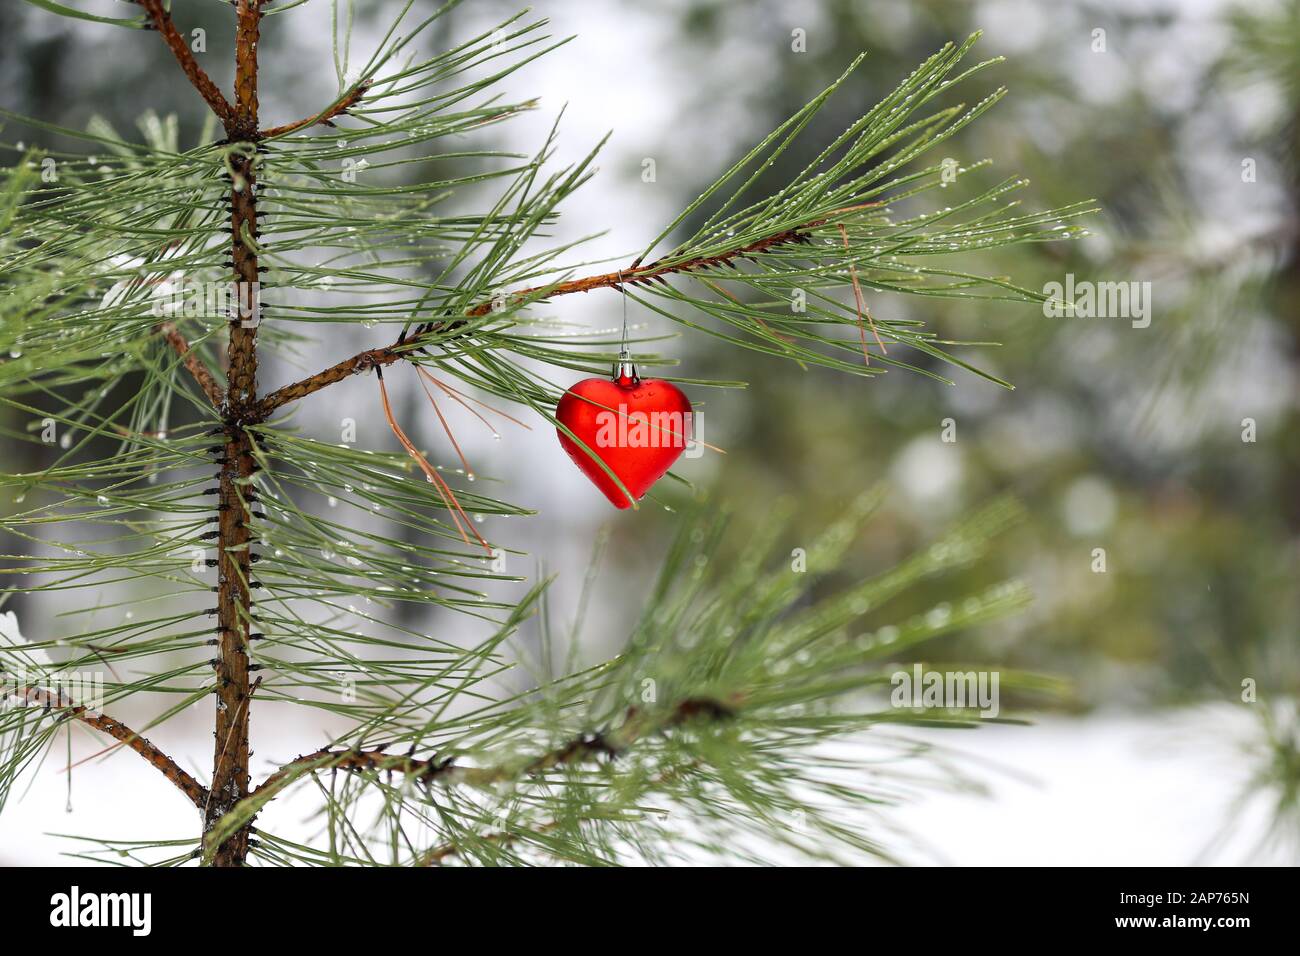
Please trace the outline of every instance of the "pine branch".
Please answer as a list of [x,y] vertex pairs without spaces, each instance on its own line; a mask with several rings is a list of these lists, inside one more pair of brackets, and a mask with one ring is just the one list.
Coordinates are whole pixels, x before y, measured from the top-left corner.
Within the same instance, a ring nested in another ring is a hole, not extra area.
[[163,5],[163,0],[138,0],[149,17],[152,25],[166,43],[189,80],[223,124],[229,128],[234,118],[234,110],[218,88],[196,61],[186,41],[176,28],[170,13]]
[[214,407],[220,409],[225,397],[223,391],[207,368],[174,324],[166,321],[155,328],[182,359],[184,365]]
[[155,745],[120,722],[103,714],[91,714],[86,706],[62,703],[62,690],[58,691],[59,699],[52,703],[48,701],[49,692],[38,688],[20,687],[14,690],[14,695],[29,704],[46,705],[63,711],[66,718],[75,719],[114,738],[137,753],[157,769],[183,793],[197,807],[201,809],[209,796],[207,790]]
[[232,135],[250,140],[256,137],[258,121],[258,69],[257,52],[260,30],[262,0],[237,0],[235,103],[233,121],[228,128]]
[[[548,300],[563,295],[606,288],[620,288],[654,282],[664,283],[667,276],[682,275],[713,266],[725,266],[737,260],[779,247],[808,241],[807,231],[826,225],[828,219],[814,220],[718,253],[665,263],[658,261],[643,265],[634,264],[627,269],[590,276],[547,286],[536,286],[515,291],[505,297],[506,304]],[[277,409],[360,372],[395,363],[411,351],[421,348],[423,339],[432,339],[457,330],[465,325],[464,319],[438,323],[429,323],[417,328],[414,334],[389,346],[364,351],[315,374],[270,393],[258,403],[255,413],[259,420],[264,420]],[[465,318],[479,318],[490,314],[502,300],[498,299],[479,303],[465,312]],[[849,214],[864,206],[841,210]]]
[[272,773],[250,796],[257,797],[277,790],[306,772],[327,769],[354,771],[398,771],[419,782],[461,783],[476,786],[486,786],[522,777],[531,777],[600,756],[612,758],[620,755],[647,733],[674,728],[694,718],[724,720],[735,716],[739,699],[725,703],[707,698],[689,698],[659,715],[651,715],[630,707],[623,723],[613,731],[575,736],[561,745],[519,765],[504,764],[491,767],[466,767],[449,760],[423,759],[386,753],[383,749],[359,750],[322,749],[300,757]]
[[292,123],[261,130],[258,134],[258,140],[270,139],[289,134],[318,124],[334,126],[332,121],[335,117],[344,114],[361,100],[371,84],[367,81],[357,84],[324,110],[317,114]]
[[673,729],[696,719],[723,721],[735,717],[742,698],[735,694],[726,701],[700,697],[686,698],[674,706],[650,713],[630,706],[617,729],[574,736],[559,746],[525,761],[484,767],[462,766],[451,760],[423,759],[386,753],[383,749],[323,749],[300,757],[274,772],[239,805],[231,808],[216,823],[217,828],[206,839],[225,840],[233,830],[244,834],[262,807],[300,777],[322,770],[341,770],[359,772],[400,772],[417,783],[487,787],[514,780],[539,777],[547,773],[600,757],[615,759],[648,735]]

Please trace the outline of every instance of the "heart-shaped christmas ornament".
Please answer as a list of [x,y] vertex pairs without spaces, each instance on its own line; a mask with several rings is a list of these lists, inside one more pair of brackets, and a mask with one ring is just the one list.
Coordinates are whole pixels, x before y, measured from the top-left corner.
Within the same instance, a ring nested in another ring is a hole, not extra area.
[[[576,383],[560,398],[555,417],[574,437],[557,428],[560,443],[582,472],[620,509],[627,509],[664,475],[690,443],[692,420],[691,402],[680,389],[667,381],[655,379],[639,380],[631,363],[619,363],[613,379],[589,378]],[[620,488],[601,463],[614,473],[627,491]]]

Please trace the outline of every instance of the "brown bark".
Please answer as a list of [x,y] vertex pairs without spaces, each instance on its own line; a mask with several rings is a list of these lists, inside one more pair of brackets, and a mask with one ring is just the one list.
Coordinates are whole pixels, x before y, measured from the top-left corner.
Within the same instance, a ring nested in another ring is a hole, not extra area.
[[168,11],[164,8],[162,0],[139,0],[149,17],[153,28],[158,32],[173,54],[190,81],[225,126],[229,126],[233,117],[232,108],[220,91],[197,62],[184,38],[177,30]]
[[64,702],[61,693],[57,691],[53,693],[30,687],[21,687],[14,693],[30,704],[40,705],[63,710],[66,717],[77,720],[114,738],[143,757],[169,780],[197,807],[202,808],[207,798],[207,790],[155,745],[120,722],[104,714],[93,713],[85,706]]
[[703,698],[689,698],[658,714],[649,714],[634,707],[629,708],[617,728],[609,732],[580,735],[518,766],[466,767],[451,760],[423,759],[375,750],[342,750],[325,748],[300,757],[274,772],[256,789],[255,793],[274,788],[287,778],[307,768],[401,773],[423,782],[441,781],[485,787],[520,777],[536,776],[558,768],[579,763],[597,756],[616,757],[649,733],[675,728],[695,719],[722,721],[733,718],[744,699],[737,695],[725,701]]
[[[254,471],[248,433],[236,425],[226,436],[224,459],[219,482],[218,562],[218,656],[215,676],[216,708],[213,773],[210,797],[204,808],[204,829],[206,833],[220,818],[249,793],[249,675],[248,638],[251,609],[249,585],[252,541],[248,523],[251,486],[246,483]],[[216,866],[241,866],[246,856],[248,833],[243,829],[220,848],[213,859]]]
[[333,126],[332,119],[345,113],[363,97],[370,84],[367,82],[356,85],[323,111],[313,116],[288,124],[261,130],[257,136],[260,140],[284,135],[319,124]]
[[224,400],[224,393],[208,369],[194,352],[188,342],[172,322],[159,324],[156,329],[182,359],[184,365],[214,407],[220,408]]
[[[229,335],[224,455],[219,478],[218,563],[218,596],[217,611],[219,650],[215,678],[217,704],[212,783],[204,814],[204,833],[249,793],[249,724],[250,696],[248,641],[252,611],[250,588],[253,539],[249,527],[254,465],[250,435],[246,430],[256,400],[257,334],[261,316],[258,289],[256,150],[250,149],[232,154],[231,223],[233,279],[241,293],[236,300],[249,303],[252,310],[232,317]],[[235,103],[234,117],[227,129],[232,141],[252,144],[257,135],[258,113],[257,83],[260,0],[240,0],[237,7]],[[213,856],[214,867],[242,866],[247,857],[249,833],[247,826],[226,840]]]

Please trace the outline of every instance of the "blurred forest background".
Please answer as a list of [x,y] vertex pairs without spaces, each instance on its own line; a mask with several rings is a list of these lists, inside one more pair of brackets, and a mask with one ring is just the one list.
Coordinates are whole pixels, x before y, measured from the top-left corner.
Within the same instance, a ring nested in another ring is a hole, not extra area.
[[[1009,98],[943,148],[963,166],[991,157],[987,180],[1019,172],[1033,181],[1028,201],[1043,208],[1091,197],[1101,206],[1083,242],[1030,244],[983,255],[985,266],[1035,290],[1052,281],[1150,282],[1154,299],[1148,328],[1118,318],[1046,317],[1032,306],[988,301],[872,295],[876,316],[920,317],[949,338],[997,342],[957,354],[1016,385],[1012,392],[957,370],[955,387],[900,372],[869,381],[778,363],[689,334],[656,344],[687,376],[748,381],[749,388],[702,393],[707,439],[728,453],[680,463],[676,470],[749,523],[764,521],[776,500],[790,500],[808,529],[821,528],[866,486],[888,482],[887,511],[842,574],[859,579],[932,539],[955,518],[1003,491],[1022,501],[1028,518],[998,544],[993,561],[966,571],[974,584],[1019,574],[1031,583],[1037,602],[1019,618],[948,640],[939,656],[999,662],[1069,678],[1075,690],[1039,728],[982,730],[961,744],[1022,774],[1084,771],[1110,798],[1093,803],[1088,840],[1125,839],[1176,792],[1211,791],[1216,807],[1141,862],[1189,862],[1248,808],[1228,803],[1238,791],[1264,805],[1222,861],[1295,859],[1300,768],[1297,549],[1300,539],[1300,256],[1300,3],[1154,0],[1083,2],[888,0],[577,2],[541,0],[532,7],[575,41],[512,78],[540,97],[537,114],[480,133],[475,145],[533,150],[563,104],[561,160],[584,154],[605,130],[615,130],[597,178],[565,211],[559,238],[604,231],[588,255],[634,252],[725,167],[867,51],[865,63],[817,117],[804,143],[825,143],[946,40],[985,30],[976,55],[1008,58],[979,83],[1008,85]],[[509,527],[510,540],[559,577],[551,603],[561,621],[570,618],[597,533],[610,531],[592,617],[613,648],[660,557],[675,514],[659,506],[617,516],[571,465],[545,427],[491,441],[467,425],[457,431],[479,473],[502,482],[501,495],[540,512]],[[155,37],[50,16],[17,0],[0,2],[0,106],[76,129],[99,117],[130,137],[146,111],[178,118],[181,145],[196,145],[203,107]],[[335,94],[327,1],[315,0],[264,29],[262,107],[272,123],[315,112]],[[179,0],[172,6],[183,26],[206,28],[205,69],[229,89],[233,19],[225,3]],[[997,833],[1020,848],[947,847],[958,862],[1046,861],[1005,815]],[[583,328],[613,328],[621,316],[616,292],[544,307]],[[356,3],[353,51],[362,60],[402,5],[395,0]],[[443,22],[443,36],[484,29],[516,8],[500,0],[470,0]],[[392,336],[358,326],[351,338],[304,345],[303,372]],[[361,422],[361,443],[388,441],[369,387],[355,380],[338,397]],[[399,417],[435,446],[439,428],[416,389],[403,389]],[[85,146],[7,121],[2,140],[84,151]],[[681,331],[633,303],[630,317],[647,336]],[[37,469],[30,445],[13,443],[5,469]],[[1157,761],[1190,761],[1181,775],[1149,781],[1144,772]],[[272,363],[260,374],[264,389],[284,383],[299,369]],[[303,428],[333,429],[334,409],[302,412]],[[771,175],[781,182],[811,158],[795,149]],[[1171,731],[1180,742],[1158,757],[1140,747]],[[1198,715],[1175,732],[1159,720],[1167,713]],[[64,821],[37,814],[26,825],[66,830]],[[1199,762],[1205,752],[1224,753],[1226,773]],[[120,3],[80,5],[83,10],[121,16]],[[1258,701],[1242,703],[1244,678],[1258,681]],[[944,598],[920,588],[918,609]],[[643,181],[644,159],[655,160],[655,181]],[[1106,572],[1095,571],[1096,548],[1106,549]],[[1122,849],[1088,858],[1125,862]],[[1062,809],[1054,826],[1081,825]],[[1080,862],[1064,847],[1054,862]],[[1139,746],[1131,760],[1110,751]],[[947,418],[958,440],[942,440]]]

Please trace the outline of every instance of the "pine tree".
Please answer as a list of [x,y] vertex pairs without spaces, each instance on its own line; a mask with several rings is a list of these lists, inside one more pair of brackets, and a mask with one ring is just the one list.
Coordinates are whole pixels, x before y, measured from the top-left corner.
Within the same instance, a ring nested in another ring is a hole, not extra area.
[[[50,0],[29,0],[52,13],[158,33],[209,112],[199,146],[182,146],[177,123],[147,114],[137,143],[98,123],[83,132],[28,123],[86,143],[80,154],[28,150],[4,172],[3,403],[31,425],[8,436],[38,447],[40,469],[3,477],[19,505],[4,525],[23,553],[7,556],[8,593],[62,594],[72,608],[129,601],[124,622],[55,638],[42,623],[10,619],[0,643],[10,705],[0,713],[0,799],[75,729],[89,728],[152,763],[202,817],[193,838],[91,849],[154,863],[389,864],[661,861],[690,846],[731,859],[759,859],[773,841],[828,860],[891,852],[860,820],[891,797],[891,781],[847,783],[826,742],[870,729],[876,758],[926,749],[891,726],[970,726],[971,712],[898,710],[870,700],[889,680],[889,663],[927,640],[1016,609],[1028,596],[1010,581],[865,631],[860,619],[918,580],[976,560],[1017,509],[999,500],[923,552],[863,583],[836,580],[836,562],[880,496],[869,492],[795,561],[780,557],[777,521],[728,568],[711,561],[727,522],[723,507],[690,507],[623,652],[596,667],[543,668],[527,691],[502,695],[495,680],[517,659],[510,640],[531,621],[548,633],[544,582],[529,584],[517,602],[495,598],[507,547],[481,538],[470,515],[523,515],[409,440],[392,410],[384,374],[407,366],[431,402],[460,403],[496,427],[528,417],[559,427],[552,410],[573,374],[608,371],[622,342],[555,334],[536,307],[571,293],[611,290],[677,324],[742,349],[869,378],[897,368],[944,380],[943,363],[979,373],[919,323],[873,316],[870,299],[885,292],[1039,302],[1041,294],[946,264],[954,253],[1071,237],[1087,205],[1029,213],[1008,198],[1026,184],[1013,177],[956,195],[987,163],[918,162],[1002,97],[1000,89],[967,108],[947,95],[997,61],[961,66],[977,37],[944,46],[776,189],[763,175],[772,159],[792,148],[844,76],[778,127],[634,254],[617,263],[570,263],[574,248],[545,242],[561,206],[592,174],[599,146],[571,167],[552,169],[555,129],[532,157],[441,144],[537,107],[496,93],[517,68],[562,46],[522,14],[428,55],[418,51],[449,6],[408,27],[409,3],[360,71],[347,71],[348,38],[334,17],[338,96],[300,121],[268,126],[259,107],[258,37],[301,4],[236,0],[233,100],[200,67],[164,0],[138,0],[138,16],[105,19]],[[331,384],[371,375],[395,444],[364,448],[301,432],[291,417],[296,404],[324,400]],[[315,709],[349,729],[252,783],[248,731],[261,702]],[[269,389],[258,379],[261,360],[311,342],[329,350],[331,325],[391,328],[385,341],[296,381]],[[214,700],[212,775],[202,783],[145,735],[208,697]],[[320,795],[319,839],[304,844],[257,824],[273,800],[298,786]],[[492,635],[471,645],[428,634],[397,606],[491,622]],[[58,674],[106,670],[102,710],[64,692]],[[135,728],[109,716],[128,698],[146,699],[157,715]],[[491,191],[495,198],[477,213],[442,215],[447,198]],[[456,171],[403,180],[432,157]],[[1003,684],[1042,690],[1041,679],[1004,673]],[[640,346],[636,361],[650,368],[669,360]],[[399,541],[372,528],[375,515],[403,532]],[[941,187],[946,205],[913,210]],[[319,507],[326,496],[358,517]]]

